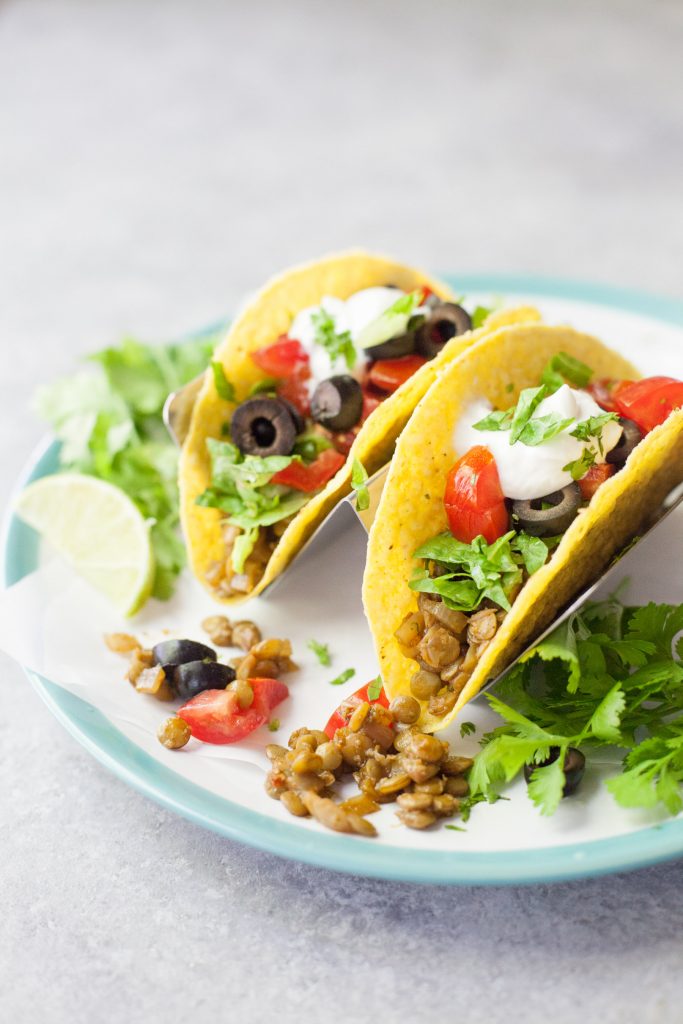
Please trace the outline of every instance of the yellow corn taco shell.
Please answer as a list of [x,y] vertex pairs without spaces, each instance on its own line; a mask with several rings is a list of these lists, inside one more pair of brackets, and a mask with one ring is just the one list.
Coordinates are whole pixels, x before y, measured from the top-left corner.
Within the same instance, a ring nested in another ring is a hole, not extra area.
[[[429,539],[448,528],[442,499],[447,473],[460,452],[453,450],[453,430],[465,407],[475,398],[486,397],[496,409],[512,406],[523,388],[536,386],[550,357],[563,350],[588,364],[598,377],[633,379],[641,376],[630,363],[595,339],[568,328],[536,325],[504,328],[482,339],[449,364],[417,407],[398,443],[370,536],[363,594],[366,612],[375,641],[386,691],[390,697],[410,693],[410,679],[419,666],[402,652],[393,634],[408,614],[417,610],[417,596],[407,585],[416,564],[412,552]],[[683,479],[683,411],[676,412],[643,439],[633,451],[624,468],[601,486],[587,508],[571,524],[549,562],[529,578],[461,693],[451,713],[440,719],[430,715],[424,703],[420,725],[429,732],[445,727],[488,681],[506,668],[582,587],[592,580],[638,529],[671,489]]]
[[[223,424],[230,419],[235,406],[218,397],[212,373],[207,373],[192,415],[189,433],[181,454],[179,475],[182,523],[192,570],[217,601],[235,604],[262,591],[284,568],[333,507],[351,488],[351,471],[354,458],[359,460],[371,475],[390,458],[396,440],[415,406],[438,375],[439,369],[487,331],[503,323],[538,321],[541,315],[530,306],[493,313],[481,329],[452,339],[435,359],[428,362],[370,416],[358,434],[345,465],[333,479],[300,510],[288,526],[272,554],[261,579],[249,593],[225,596],[207,582],[206,574],[225,561],[225,547],[222,535],[220,510],[197,506],[196,499],[210,485],[211,469],[206,443],[208,438],[220,438]],[[453,297],[447,286],[417,270],[376,255],[349,251],[292,269],[272,279],[242,310],[214,354],[235,388],[237,403],[246,399],[253,384],[265,376],[249,356],[253,351],[274,343],[279,336],[286,333],[298,312],[330,295],[345,299],[361,289],[391,283],[408,292],[425,285],[445,300]]]

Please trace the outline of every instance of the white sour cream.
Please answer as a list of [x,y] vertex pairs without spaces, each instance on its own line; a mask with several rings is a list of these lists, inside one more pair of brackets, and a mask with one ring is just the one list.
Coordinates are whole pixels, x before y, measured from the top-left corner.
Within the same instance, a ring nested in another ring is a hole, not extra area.
[[[349,373],[348,365],[343,357],[332,360],[327,350],[315,342],[315,329],[312,318],[322,307],[334,320],[337,333],[349,331],[356,353],[356,362],[352,372],[356,375],[368,361],[365,351],[357,344],[357,340],[365,328],[375,321],[405,293],[395,288],[383,287],[374,287],[358,291],[346,301],[326,295],[318,306],[309,307],[299,312],[294,319],[288,332],[288,336],[299,341],[309,355],[311,374],[309,389],[313,390],[319,382],[335,375]],[[410,317],[406,317],[402,328],[396,330],[396,336],[403,331]]]
[[605,456],[618,442],[623,429],[617,422],[609,421],[602,430],[602,454],[594,437],[582,442],[570,434],[577,423],[604,412],[587,392],[564,385],[553,394],[542,401],[533,414],[533,419],[553,413],[574,420],[564,430],[547,441],[532,447],[518,441],[510,446],[510,433],[475,430],[473,426],[492,411],[490,403],[482,399],[476,400],[469,405],[456,425],[453,438],[455,452],[461,455],[475,445],[485,445],[494,455],[503,492],[507,498],[527,500],[542,497],[562,488],[572,482],[571,474],[562,468],[580,457],[587,447],[595,453],[595,463],[605,463]]

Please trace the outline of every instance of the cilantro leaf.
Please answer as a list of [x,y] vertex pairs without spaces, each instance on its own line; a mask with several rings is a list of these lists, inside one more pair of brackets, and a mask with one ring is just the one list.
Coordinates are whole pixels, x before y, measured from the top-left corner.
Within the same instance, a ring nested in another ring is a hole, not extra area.
[[328,645],[324,643],[321,643],[311,638],[307,645],[310,650],[315,654],[320,664],[324,666],[329,666],[331,663],[331,657]]
[[580,480],[596,462],[596,454],[591,448],[585,448],[579,458],[570,462],[563,467],[563,472],[569,472],[574,481]]
[[602,442],[602,432],[607,423],[614,421],[618,423],[618,416],[614,413],[610,412],[595,416],[579,422],[576,426],[570,433],[570,435],[582,441],[587,441],[592,438],[596,439],[600,455],[604,454]]
[[334,318],[328,311],[321,307],[310,315],[315,332],[314,337],[314,342],[325,348],[332,363],[341,357],[345,360],[349,370],[354,367],[356,360],[356,351],[349,331],[337,332]]
[[379,675],[368,684],[367,691],[369,701],[374,701],[378,699],[382,691],[383,683],[381,675]]
[[494,307],[488,307],[481,305],[477,305],[471,315],[472,329],[475,330],[482,326],[486,320],[494,311]]
[[492,432],[505,431],[509,430],[512,422],[513,410],[509,409],[505,411],[495,410],[473,425],[473,429]]
[[530,418],[520,431],[518,439],[520,443],[530,447],[535,447],[550,440],[566,429],[573,421],[573,417],[565,418],[555,413]]
[[566,747],[562,746],[556,760],[548,764],[534,769],[528,784],[528,795],[542,815],[548,816],[553,814],[557,808],[562,797],[566,779],[564,769],[564,762]]
[[461,723],[460,728],[460,735],[462,739],[468,735],[473,734],[476,730],[475,724],[470,721],[466,721]]
[[367,486],[368,474],[364,467],[358,459],[354,457],[352,469],[351,485],[356,494],[356,510],[363,511],[368,509],[370,504],[370,496]]
[[400,294],[396,301],[373,321],[365,326],[356,336],[356,344],[364,350],[380,344],[404,333],[407,329],[412,316],[420,304],[422,293],[420,289],[412,292]]
[[512,445],[519,440],[524,429],[538,406],[549,393],[548,389],[543,383],[540,387],[524,389],[521,393],[513,414],[510,430],[509,444]]
[[331,685],[335,686],[343,684],[356,675],[356,669],[350,668],[342,672],[340,675],[329,681]]

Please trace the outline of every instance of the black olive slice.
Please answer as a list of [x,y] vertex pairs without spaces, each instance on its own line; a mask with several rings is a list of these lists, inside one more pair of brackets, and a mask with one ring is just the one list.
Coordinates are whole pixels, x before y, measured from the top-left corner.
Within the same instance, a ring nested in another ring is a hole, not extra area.
[[205,690],[212,689],[225,689],[236,677],[235,669],[215,661],[209,661],[197,660],[177,666],[170,678],[172,688],[179,698],[188,700]]
[[186,639],[171,639],[158,643],[153,649],[154,662],[161,666],[168,676],[176,666],[190,662],[207,660],[216,661],[216,653],[212,648],[200,642]]
[[311,400],[311,415],[314,420],[331,431],[348,431],[358,423],[362,415],[363,396],[361,387],[357,380],[349,375],[337,375],[323,381],[316,387]]
[[286,406],[292,416],[297,436],[305,430],[305,422],[304,418],[295,405],[287,399],[279,398],[278,400]]
[[631,420],[624,418],[620,418],[619,422],[623,429],[622,434],[616,446],[609,451],[605,456],[606,462],[612,464],[620,466],[624,464],[631,453],[641,440],[643,435],[637,425]]
[[[564,761],[565,784],[563,788],[563,797],[569,796],[576,792],[584,774],[586,760],[582,752],[578,748],[568,747]],[[524,769],[524,775],[528,785],[536,769],[549,765],[555,762],[559,756],[560,747],[551,747],[547,759],[537,764],[525,764]]]
[[294,447],[297,431],[292,413],[287,404],[278,398],[259,397],[250,399],[244,402],[235,410],[231,422],[231,434],[233,442],[242,453],[265,457],[273,455],[289,455]]
[[389,359],[398,358],[413,353],[415,349],[416,337],[416,331],[411,330],[403,334],[373,346],[364,349],[365,354],[372,360]]
[[581,503],[581,493],[578,484],[573,482],[562,489],[540,498],[528,500],[515,500],[512,504],[512,517],[525,532],[533,536],[552,536],[563,533],[575,518]]
[[454,303],[441,303],[430,310],[428,318],[417,332],[416,341],[416,350],[422,355],[429,359],[435,357],[449,340],[456,336],[461,335],[471,330],[472,326],[471,317],[462,307]]

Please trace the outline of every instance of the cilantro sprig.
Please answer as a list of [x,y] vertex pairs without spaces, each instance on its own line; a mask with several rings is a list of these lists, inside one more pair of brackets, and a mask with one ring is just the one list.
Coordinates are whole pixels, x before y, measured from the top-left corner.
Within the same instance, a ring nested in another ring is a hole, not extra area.
[[356,458],[353,459],[351,485],[356,494],[356,507],[357,511],[364,511],[368,509],[370,504],[370,494],[367,486],[368,474],[361,462]]
[[311,319],[315,332],[314,341],[327,350],[331,363],[342,357],[345,361],[349,370],[354,367],[356,360],[356,353],[350,331],[337,332],[334,318],[324,307],[320,308],[311,314]]
[[506,677],[488,701],[505,723],[486,735],[469,777],[472,794],[482,799],[494,799],[503,783],[511,781],[527,763],[539,764],[548,758],[551,746],[559,748],[559,755],[552,764],[535,769],[528,794],[543,815],[553,814],[559,803],[565,782],[563,764],[568,746],[590,749],[615,746],[626,749],[621,773],[605,783],[615,799],[623,807],[652,807],[663,804],[672,815],[683,809],[683,640],[683,606],[651,603],[641,608],[627,608],[615,599],[587,606],[563,624]]
[[326,666],[331,666],[331,657],[328,644],[319,642],[312,638],[307,645],[310,650],[314,653],[321,665]]

